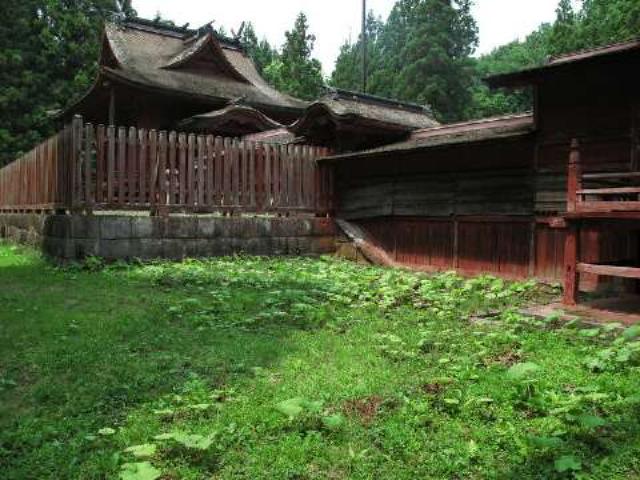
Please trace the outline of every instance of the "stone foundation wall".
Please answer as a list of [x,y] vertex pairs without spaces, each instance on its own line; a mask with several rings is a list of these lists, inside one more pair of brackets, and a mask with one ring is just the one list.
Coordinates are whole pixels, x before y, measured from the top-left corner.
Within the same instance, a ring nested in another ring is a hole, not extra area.
[[240,217],[173,216],[167,217],[150,217],[115,215],[62,215],[58,216],[16,215],[0,215],[0,235],[5,231],[12,235],[3,235],[17,242],[29,237],[32,244],[40,244],[47,255],[62,260],[75,260],[90,256],[98,256],[108,260],[127,259],[153,259],[157,258],[178,259],[189,257],[210,257],[243,253],[255,255],[317,255],[335,252],[336,225],[332,219],[318,218]]
[[37,247],[41,246],[47,215],[37,214],[0,214],[0,238],[8,240],[15,243],[25,244]]

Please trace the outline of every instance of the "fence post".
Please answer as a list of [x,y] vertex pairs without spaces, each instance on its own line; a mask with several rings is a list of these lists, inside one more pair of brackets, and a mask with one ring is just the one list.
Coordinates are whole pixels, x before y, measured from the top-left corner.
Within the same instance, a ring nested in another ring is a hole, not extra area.
[[78,115],[73,116],[71,132],[70,173],[71,178],[70,185],[70,208],[73,212],[79,208],[81,199],[80,194],[82,181],[81,172],[81,160],[83,121],[82,117]]

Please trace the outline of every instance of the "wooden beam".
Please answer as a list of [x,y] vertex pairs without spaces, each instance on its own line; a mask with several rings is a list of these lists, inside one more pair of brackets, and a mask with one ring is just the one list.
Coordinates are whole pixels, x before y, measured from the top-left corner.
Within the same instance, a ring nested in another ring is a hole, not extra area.
[[640,178],[640,172],[636,171],[625,171],[627,172],[604,173],[586,173],[583,175],[583,179],[590,180],[620,179]]
[[640,212],[640,201],[586,201],[578,204],[577,208],[573,211],[578,213],[597,212]]
[[577,271],[581,273],[588,273],[597,275],[617,277],[637,279],[640,279],[640,268],[634,267],[625,267],[606,265],[579,263],[577,266]]
[[604,195],[627,194],[633,194],[640,193],[640,187],[617,187],[613,188],[589,189],[578,190],[580,191],[576,192],[580,195]]

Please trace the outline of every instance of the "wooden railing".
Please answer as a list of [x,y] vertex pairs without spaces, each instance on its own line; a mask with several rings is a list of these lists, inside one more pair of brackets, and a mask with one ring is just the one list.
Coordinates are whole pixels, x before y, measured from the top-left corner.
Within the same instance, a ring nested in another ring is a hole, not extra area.
[[580,146],[578,140],[574,139],[571,144],[571,151],[569,161],[568,172],[567,210],[570,215],[591,214],[610,214],[627,212],[632,213],[640,212],[640,171],[597,172],[583,173],[582,168]]
[[236,213],[240,212],[309,213],[327,216],[332,210],[333,177],[330,167],[319,165],[316,160],[328,154],[328,149],[302,145],[272,145],[241,141],[236,139],[181,133],[86,124],[77,116],[72,125],[22,158],[0,171],[0,210],[62,209],[90,212],[94,210],[150,210],[154,213],[165,214],[173,211],[203,213],[208,212]]

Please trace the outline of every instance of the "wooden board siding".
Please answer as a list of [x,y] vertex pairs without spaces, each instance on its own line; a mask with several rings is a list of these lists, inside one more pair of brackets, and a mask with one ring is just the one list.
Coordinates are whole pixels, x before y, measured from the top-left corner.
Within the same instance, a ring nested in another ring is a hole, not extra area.
[[349,161],[336,166],[338,205],[338,216],[348,219],[370,218],[385,216],[413,216],[446,217],[452,215],[532,215],[534,206],[534,183],[530,171],[533,160],[533,147],[529,139],[480,145],[468,145],[447,149],[438,149],[415,153],[401,158],[384,157]]
[[[533,277],[549,283],[562,282],[564,273],[564,255],[566,228],[554,228],[547,222],[528,217],[493,216],[489,217],[469,217],[462,216],[449,218],[427,217],[391,217],[359,220],[355,223],[368,233],[373,244],[383,249],[399,264],[419,270],[432,271],[456,270],[467,275],[487,273],[511,279],[523,279]],[[625,261],[635,252],[635,262],[640,266],[639,225],[622,237],[605,224],[582,230],[580,236],[581,256],[586,263],[601,263],[602,259],[610,263]],[[609,288],[610,281],[585,272],[581,275],[580,286],[581,291],[595,291]]]

